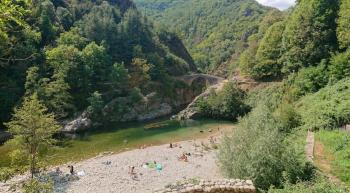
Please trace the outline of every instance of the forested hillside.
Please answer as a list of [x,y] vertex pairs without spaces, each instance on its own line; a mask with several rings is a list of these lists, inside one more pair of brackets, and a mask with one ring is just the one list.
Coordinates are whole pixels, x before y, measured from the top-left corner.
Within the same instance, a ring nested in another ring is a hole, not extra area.
[[171,95],[172,89],[176,87],[176,82],[171,77],[196,70],[191,57],[179,38],[173,33],[163,30],[155,29],[151,21],[137,10],[133,2],[128,0],[91,1],[87,0],[35,0],[31,2],[19,0],[21,1],[1,1],[0,30],[1,30],[0,53],[0,123],[9,119],[13,108],[20,103],[22,98],[37,93],[40,100],[44,101],[50,112],[55,113],[57,119],[61,119],[74,116],[78,112],[89,109],[91,114],[100,113],[102,107],[111,100],[121,97],[123,102],[113,103],[111,108],[116,116],[122,113],[128,112],[131,106],[141,100],[143,96],[157,90],[160,98]]
[[[350,0],[297,0],[295,6],[283,12],[263,6],[252,0],[135,0],[137,5],[127,0],[34,0],[31,4],[24,0],[5,0],[0,2],[0,122],[11,120],[5,124],[15,138],[3,146],[9,155],[8,145],[16,147],[10,164],[0,174],[0,178],[7,179],[20,170],[16,165],[27,167],[21,170],[27,172],[29,163],[32,176],[36,173],[36,159],[44,158],[47,153],[46,145],[54,145],[53,135],[57,133],[60,127],[54,119],[61,121],[84,114],[94,122],[131,120],[140,115],[143,108],[167,112],[169,105],[182,105],[177,99],[185,95],[184,89],[188,89],[191,95],[190,100],[202,92],[189,106],[192,118],[207,118],[234,121],[236,125],[226,133],[219,126],[208,130],[209,142],[207,146],[202,140],[198,146],[192,141],[195,149],[202,147],[199,158],[209,163],[203,156],[204,152],[216,151],[218,165],[224,177],[230,179],[251,179],[258,192],[281,193],[349,193],[350,181],[349,169],[350,119]],[[171,167],[179,163],[186,164],[185,171],[193,174],[199,170],[210,173],[203,165],[192,164],[196,154],[191,152],[174,155],[174,149],[185,147],[170,141],[169,148],[148,148],[143,144],[137,152],[157,151],[143,154],[148,158],[140,159],[137,167],[152,155],[161,155],[166,167]],[[119,143],[125,150],[129,138],[145,142],[139,136],[148,135],[158,144],[159,131],[164,129],[175,140],[172,132],[177,130],[160,124],[151,124],[138,130],[133,130],[134,136],[127,134],[107,139],[109,144]],[[198,81],[201,87],[191,87],[173,77],[196,71],[197,67],[204,72],[231,77],[217,82],[202,94],[203,89],[209,84],[203,77],[189,81]],[[159,167],[154,161],[157,174],[165,172],[171,177],[175,169]],[[98,176],[99,180],[107,180],[102,175],[109,177],[110,156],[102,166],[109,171]],[[150,176],[142,170],[135,171],[132,165],[128,174],[144,172],[140,181]],[[172,120],[184,124],[196,124],[193,120]],[[220,143],[215,143],[214,130],[221,136]],[[194,135],[206,134],[205,130],[200,126]],[[318,152],[306,156],[305,150],[309,148]],[[136,188],[135,179],[131,177],[132,188]],[[198,178],[185,178],[195,184]],[[253,84],[244,89],[241,84]],[[10,117],[13,107],[17,107],[14,114]],[[155,19],[156,25],[147,18]],[[232,71],[239,72],[236,78]],[[95,141],[91,144],[104,144]],[[19,162],[22,156],[26,161]],[[144,16],[137,8],[149,17]],[[90,186],[96,182],[88,182]]]
[[190,51],[197,65],[201,70],[225,76],[230,74],[230,70],[237,65],[237,61],[240,55],[245,49],[249,41],[248,37],[254,34],[260,39],[269,25],[277,20],[282,19],[283,14],[275,9],[265,7],[259,4],[254,0],[210,0],[206,1],[196,0],[134,0],[139,9],[152,18],[161,25],[169,28],[181,36],[185,42],[187,47]]
[[[240,57],[239,62],[240,71],[260,82],[274,80],[271,86],[248,92],[245,102],[253,109],[239,121],[237,130],[230,136],[226,137],[220,149],[219,159],[221,167],[227,176],[234,178],[251,178],[257,187],[269,192],[310,193],[348,192],[349,176],[345,171],[349,163],[348,158],[349,154],[345,153],[349,140],[349,133],[343,129],[349,127],[350,119],[350,107],[349,103],[350,87],[349,77],[350,67],[349,21],[350,1],[346,0],[299,0],[294,8],[285,13],[284,19],[278,20],[268,27],[262,38],[257,38],[255,34],[249,37],[249,46]],[[319,137],[315,147],[315,162],[309,163],[305,158],[305,140],[307,131],[314,131]],[[323,148],[328,150],[323,152]]]

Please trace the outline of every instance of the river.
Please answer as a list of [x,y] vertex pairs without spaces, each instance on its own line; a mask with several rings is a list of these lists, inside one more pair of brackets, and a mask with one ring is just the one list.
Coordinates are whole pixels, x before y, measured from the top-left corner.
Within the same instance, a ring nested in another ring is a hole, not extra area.
[[[89,158],[97,155],[103,152],[112,152],[116,153],[133,149],[146,145],[147,146],[164,144],[172,142],[187,140],[206,137],[219,128],[227,128],[235,125],[231,122],[203,119],[204,120],[192,121],[157,120],[147,123],[139,123],[117,124],[105,128],[83,133],[72,139],[66,139],[60,140],[58,146],[49,152],[47,158],[49,163],[53,165],[60,164],[72,161],[77,161]],[[0,167],[8,166],[10,162],[9,154],[13,148],[8,144],[0,146]]]

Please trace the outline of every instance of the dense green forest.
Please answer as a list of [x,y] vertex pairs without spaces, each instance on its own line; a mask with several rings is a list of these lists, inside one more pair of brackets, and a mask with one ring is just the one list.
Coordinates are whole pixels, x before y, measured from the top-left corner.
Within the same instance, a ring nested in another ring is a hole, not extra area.
[[227,76],[238,63],[238,59],[240,55],[246,48],[249,41],[248,37],[255,33],[258,39],[263,35],[269,26],[274,22],[283,19],[283,13],[275,9],[265,7],[252,0],[211,0],[207,1],[195,0],[134,0],[139,9],[152,18],[160,25],[167,27],[181,36],[193,57],[198,67],[203,71]]
[[95,1],[79,0],[68,1],[64,0],[35,0],[31,2],[22,0],[20,1],[3,1],[0,9],[13,15],[9,17],[5,14],[1,14],[0,69],[0,123],[8,120],[14,107],[20,103],[22,97],[37,93],[40,100],[44,101],[49,111],[54,113],[58,119],[70,117],[90,107],[90,114],[99,113],[103,105],[115,98],[122,97],[124,101],[114,105],[114,114],[116,115],[127,112],[130,106],[152,91],[158,91],[159,97],[172,95],[172,88],[177,87],[176,82],[172,77],[196,70],[191,57],[177,36],[173,33],[153,27],[152,23],[136,9],[133,2],[126,0]]
[[[348,145],[348,134],[338,130],[350,122],[350,86],[349,77],[350,67],[349,20],[350,2],[346,0],[301,0],[293,7],[283,12],[261,6],[252,1],[195,1],[137,0],[137,5],[147,14],[163,25],[168,26],[183,37],[199,68],[205,71],[233,76],[230,66],[241,73],[254,79],[258,82],[277,81],[264,88],[255,89],[246,93],[238,87],[228,85],[217,93],[213,93],[206,99],[198,103],[198,109],[206,116],[233,120],[239,116],[238,127],[232,135],[226,137],[220,147],[219,162],[222,170],[230,178],[252,179],[259,191],[300,193],[305,192],[348,192],[348,189],[340,185],[333,185],[315,165],[306,161],[304,153],[305,130],[320,131],[319,139],[325,143],[337,160],[331,161],[336,169],[331,174],[340,177],[347,185],[349,182],[346,173],[348,154],[345,149]],[[224,66],[224,74],[219,67],[226,61],[231,61]],[[247,106],[250,111],[245,117],[242,110],[247,111]],[[237,41],[237,37],[241,38],[243,33],[246,37]]]
[[245,99],[245,103],[252,107],[251,111],[239,121],[238,128],[232,136],[227,136],[220,149],[219,159],[221,167],[227,176],[253,179],[255,185],[262,190],[273,192],[299,193],[304,192],[348,192],[349,190],[340,184],[334,185],[325,178],[329,173],[324,174],[317,163],[311,164],[305,160],[304,149],[305,134],[307,130],[318,132],[318,143],[324,143],[331,154],[327,156],[336,156],[335,160],[330,161],[335,169],[330,174],[339,177],[348,186],[348,176],[343,173],[348,164],[348,158],[349,154],[345,152],[345,148],[349,142],[348,134],[340,129],[350,122],[350,87],[349,76],[350,64],[349,49],[350,45],[348,41],[349,33],[349,16],[344,12],[349,12],[349,1],[343,0],[336,1],[330,0],[299,0],[295,7],[285,13],[284,19],[275,21],[259,39],[255,34],[249,37],[249,46],[240,57],[239,62],[240,71],[259,81],[274,80],[282,80],[265,88],[250,91]]
[[[251,90],[244,90],[234,81],[227,83],[221,91],[211,93],[197,104],[198,110],[207,117],[237,121],[237,126],[232,133],[224,137],[218,148],[218,164],[227,178],[251,179],[259,192],[282,193],[349,193],[349,133],[341,129],[350,124],[350,0],[298,0],[295,6],[283,12],[263,6],[252,0],[135,0],[138,10],[132,1],[120,0],[99,1],[77,0],[36,0],[30,3],[24,0],[15,1],[5,0],[0,3],[0,21],[0,101],[0,122],[10,120],[13,107],[18,106],[10,122],[5,124],[20,142],[24,151],[26,146],[51,145],[51,137],[58,127],[54,119],[63,120],[85,110],[92,119],[100,119],[103,107],[111,100],[114,107],[109,114],[114,117],[124,114],[147,94],[157,91],[159,98],[165,97],[176,98],[174,90],[185,86],[172,78],[199,69],[208,73],[233,76],[238,72],[251,78],[259,86]],[[305,140],[307,131],[315,131],[319,143],[323,143],[331,156],[331,172],[325,173],[316,162],[312,163],[305,158]],[[44,141],[20,140],[28,137],[24,129],[39,130]],[[327,178],[328,174],[338,177],[342,183],[335,184]],[[180,39],[191,50],[189,55]],[[48,130],[43,130],[40,125],[47,125]],[[154,25],[149,17],[156,21]]]

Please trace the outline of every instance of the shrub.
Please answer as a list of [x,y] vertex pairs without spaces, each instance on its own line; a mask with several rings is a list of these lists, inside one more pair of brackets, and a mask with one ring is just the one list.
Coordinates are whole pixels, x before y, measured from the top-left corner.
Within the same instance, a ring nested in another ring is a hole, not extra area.
[[23,184],[23,189],[25,193],[40,193],[38,192],[44,193],[48,193],[53,191],[53,186],[52,182],[47,180],[44,182],[41,181],[37,179],[31,179],[29,180]]
[[2,181],[6,182],[8,180],[12,177],[14,173],[14,169],[7,167],[1,167],[0,170],[0,181]]
[[308,129],[327,129],[336,128],[350,121],[350,79],[348,78],[343,80],[342,80],[331,86],[327,86],[316,93],[308,96],[302,99],[298,106],[299,106],[298,111],[300,112],[303,122]]
[[274,111],[273,115],[276,120],[278,120],[279,124],[279,129],[285,133],[287,133],[291,132],[292,129],[297,127],[300,126],[301,122],[301,118],[292,105],[286,102],[285,102],[281,104],[280,104],[278,108]]
[[328,72],[325,66],[326,65],[321,64],[321,65],[314,67],[304,68],[299,71],[295,76],[291,76],[290,80],[292,83],[293,92],[296,98],[298,98],[307,94],[316,92],[322,88],[327,85],[329,78]]
[[335,80],[340,80],[346,77],[349,77],[350,75],[350,49],[349,49],[345,52],[340,54],[334,55],[331,59],[329,69],[331,78]]
[[220,146],[218,155],[220,166],[223,171],[228,177],[233,178],[252,179],[256,187],[262,190],[266,190],[272,185],[277,187],[281,187],[283,182],[284,176],[287,176],[291,181],[295,182],[299,179],[307,179],[311,178],[313,169],[307,164],[300,161],[298,156],[295,151],[285,142],[285,133],[281,132],[278,121],[273,118],[272,110],[264,105],[259,105],[246,117],[241,120],[237,128],[231,136],[226,136],[223,140]]
[[336,185],[322,178],[318,178],[315,182],[307,182],[309,183],[304,182],[300,182],[296,184],[292,184],[288,183],[285,184],[283,189],[280,189],[272,188],[267,192],[270,193],[345,193],[350,191],[344,187]]
[[276,108],[280,103],[282,99],[283,95],[283,86],[282,88],[281,84],[273,84],[273,85],[266,87],[262,89],[255,89],[249,92],[245,100],[245,103],[249,105],[249,106],[253,108],[258,106],[258,104],[264,104],[272,108]]
[[208,117],[232,120],[236,120],[240,116],[244,115],[250,108],[243,102],[245,94],[242,90],[241,91],[235,83],[226,83],[221,91],[217,93],[212,92],[209,97],[205,100],[200,101],[198,105],[201,113]]

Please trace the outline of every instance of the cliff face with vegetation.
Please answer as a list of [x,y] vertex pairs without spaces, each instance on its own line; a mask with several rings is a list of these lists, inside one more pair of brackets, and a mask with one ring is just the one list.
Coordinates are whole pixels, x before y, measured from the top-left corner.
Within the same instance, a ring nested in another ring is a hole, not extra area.
[[[17,12],[18,17],[23,16],[18,22],[7,23],[2,29],[0,47],[0,113],[0,122],[2,123],[10,118],[13,108],[20,103],[22,98],[37,93],[39,98],[58,119],[64,119],[77,116],[80,112],[85,111],[87,116],[94,120],[97,115],[105,114],[104,120],[123,120],[122,115],[131,112],[136,104],[145,103],[149,95],[153,95],[153,104],[157,103],[161,104],[185,86],[172,78],[196,70],[194,62],[181,41],[176,35],[165,30],[156,29],[151,21],[140,13],[132,1],[126,0],[91,1],[41,0],[36,0],[28,5],[21,1],[13,5],[23,10],[22,16]],[[169,103],[171,107],[177,105]]]

